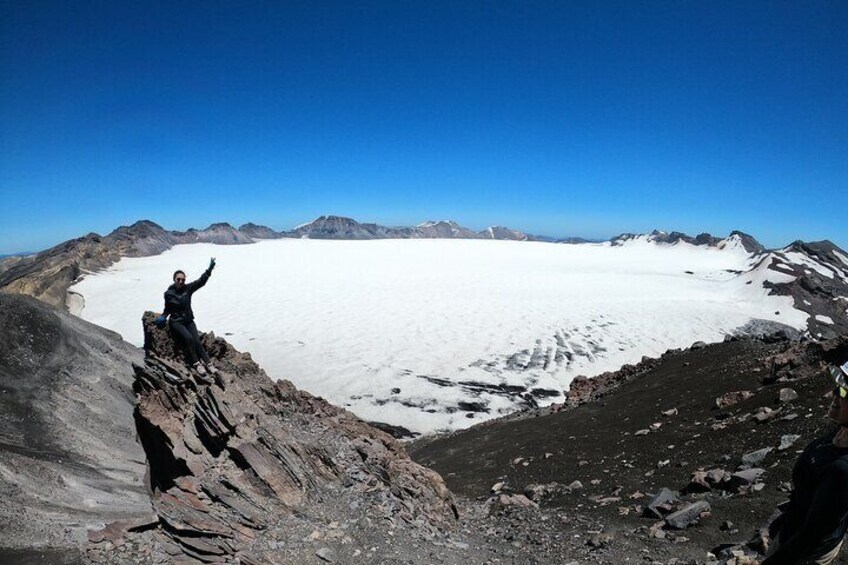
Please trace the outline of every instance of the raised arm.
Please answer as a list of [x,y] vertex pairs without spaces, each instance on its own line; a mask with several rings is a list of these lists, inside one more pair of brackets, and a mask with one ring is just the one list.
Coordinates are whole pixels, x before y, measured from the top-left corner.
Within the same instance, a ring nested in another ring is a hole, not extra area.
[[186,284],[186,289],[189,293],[193,293],[203,287],[206,283],[211,275],[212,271],[215,266],[215,259],[211,258],[209,266],[206,271],[202,274],[200,278],[190,283]]
[[190,294],[198,290],[204,286],[208,280],[211,274],[211,270],[208,269],[196,280],[186,284],[186,289]]

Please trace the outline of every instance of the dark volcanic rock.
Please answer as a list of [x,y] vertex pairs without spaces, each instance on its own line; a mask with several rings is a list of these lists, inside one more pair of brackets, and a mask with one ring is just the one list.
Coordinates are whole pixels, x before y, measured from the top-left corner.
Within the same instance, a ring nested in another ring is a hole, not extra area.
[[[484,497],[495,482],[523,485],[578,480],[586,486],[582,491],[554,495],[520,525],[541,528],[553,521],[564,538],[578,534],[585,541],[588,532],[620,533],[605,555],[594,558],[573,553],[567,556],[581,562],[621,563],[640,555],[652,563],[703,563],[706,550],[732,540],[718,526],[729,519],[740,532],[757,531],[785,498],[797,450],[831,429],[826,415],[829,399],[823,396],[833,387],[823,371],[824,363],[848,358],[848,340],[798,343],[742,338],[699,349],[666,353],[647,370],[608,375],[605,386],[594,389],[590,379],[572,389],[582,391],[579,402],[533,410],[484,423],[446,437],[417,439],[410,448],[415,458],[439,471],[457,496]],[[686,504],[702,499],[708,502],[715,520],[685,529],[686,544],[675,531],[666,531],[655,514],[642,517],[649,500],[643,493],[660,491],[664,486],[685,487],[695,474],[704,482],[693,495],[686,488],[680,497]],[[773,407],[782,384],[763,385],[762,380],[772,366],[779,367],[782,378],[791,367],[797,399],[792,402],[793,412],[802,416],[791,420],[772,419],[760,424],[752,416],[760,408]],[[792,449],[772,451],[765,460],[768,476],[760,468],[731,473],[724,468],[739,462],[744,454],[768,446],[777,447],[787,433],[798,437]],[[754,393],[749,399],[718,412],[713,401],[727,392],[747,389]],[[643,437],[633,435],[658,423],[663,424]],[[665,418],[660,414],[671,407],[677,408],[677,416]],[[518,456],[532,463],[527,466],[512,464]],[[846,555],[835,563],[847,563]]]
[[[344,520],[353,523],[345,536],[370,535],[390,525],[403,536],[432,536],[442,528],[451,529],[458,515],[451,495],[438,474],[411,461],[398,441],[341,409],[297,389],[288,381],[273,382],[248,354],[236,351],[225,340],[206,334],[202,339],[221,372],[215,380],[192,375],[176,353],[169,333],[153,325],[153,312],[144,316],[145,362],[135,366],[136,420],[138,433],[147,456],[153,504],[162,526],[138,546],[155,554],[219,562],[237,558],[245,562],[297,562],[300,558],[271,542],[290,539],[299,527],[307,535],[325,520]],[[353,548],[341,538],[323,542],[342,561],[349,562]],[[108,549],[94,544],[88,556],[95,561],[110,561]],[[127,533],[129,542],[139,536]],[[381,525],[367,526],[374,519]]]
[[382,422],[370,421],[368,423],[372,426],[382,431],[387,433],[396,439],[407,439],[419,436],[419,434],[399,425],[395,425]]
[[246,223],[239,227],[238,231],[247,236],[253,239],[275,239],[283,237],[283,234],[272,229],[266,226],[253,224],[254,223]]
[[[147,522],[154,518],[144,482],[144,452],[136,440],[131,385],[133,378],[132,363],[142,361],[141,351],[122,341],[117,334],[79,319],[28,296],[0,293],[0,470],[0,549],[0,562],[25,562],[24,549],[33,558],[43,548],[52,550],[43,562],[63,562],[65,553],[74,553],[85,542],[86,530],[110,521],[136,519]],[[12,554],[5,553],[9,548],[20,550]]]
[[633,379],[655,367],[661,360],[648,357],[644,357],[642,361],[634,365],[626,364],[617,371],[606,372],[591,378],[580,375],[574,378],[570,384],[567,396],[567,404],[574,405],[595,399],[626,382]]

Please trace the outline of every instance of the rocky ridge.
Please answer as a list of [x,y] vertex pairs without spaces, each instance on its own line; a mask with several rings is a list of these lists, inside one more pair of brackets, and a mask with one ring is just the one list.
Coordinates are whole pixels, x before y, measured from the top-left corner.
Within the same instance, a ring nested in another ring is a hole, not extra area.
[[460,239],[489,239],[525,241],[539,239],[522,232],[499,226],[492,226],[480,232],[476,232],[462,226],[453,220],[427,221],[413,227],[389,227],[371,223],[361,223],[351,218],[329,215],[331,216],[321,216],[288,232],[282,232],[282,236],[287,237],[317,239],[350,239],[357,240],[380,239],[432,239],[437,238]]
[[[354,561],[372,536],[390,531],[406,540],[436,541],[456,526],[458,513],[451,495],[438,474],[411,461],[395,439],[339,408],[299,390],[287,381],[272,381],[248,354],[236,351],[224,340],[205,333],[202,340],[221,372],[214,378],[197,375],[186,368],[168,331],[153,325],[153,312],[144,315],[145,361],[135,365],[136,424],[139,438],[147,457],[155,520],[148,523],[117,523],[89,534],[92,544],[88,558],[95,562],[114,562],[116,544],[122,547],[120,558],[164,563],[182,559],[212,562],[266,563],[270,561],[288,563],[316,561],[316,550],[343,562]],[[307,539],[314,532],[320,547],[294,544],[293,539]]]
[[766,253],[761,260],[760,267],[785,275],[788,280],[775,282],[765,281],[764,286],[776,294],[793,296],[795,308],[809,313],[808,329],[813,336],[822,339],[831,339],[848,333],[848,272],[848,254],[831,242],[826,240],[817,242],[807,242],[797,241],[782,249]]
[[134,401],[131,389],[133,378],[132,363],[142,361],[142,353],[113,333],[27,296],[0,293],[0,416],[0,538],[0,563],[21,562],[30,554],[48,550],[53,552],[47,562],[61,562],[65,554],[73,560],[86,539],[86,530],[117,520],[151,519],[152,511],[145,483],[145,454],[135,439],[135,424],[132,415]]
[[734,231],[726,238],[719,238],[707,233],[702,233],[694,237],[678,231],[667,232],[659,230],[655,230],[648,234],[623,233],[610,239],[612,246],[620,246],[635,241],[642,241],[660,244],[672,245],[681,242],[693,245],[723,248],[728,245],[739,244],[749,253],[758,254],[765,251],[765,247],[752,236],[740,231]]

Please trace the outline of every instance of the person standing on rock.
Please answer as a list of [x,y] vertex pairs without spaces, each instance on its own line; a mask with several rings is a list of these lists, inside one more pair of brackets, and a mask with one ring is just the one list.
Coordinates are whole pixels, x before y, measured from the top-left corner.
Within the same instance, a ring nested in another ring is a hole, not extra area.
[[804,450],[794,467],[792,475],[794,489],[788,504],[770,528],[772,543],[769,553],[761,565],[788,565],[792,564],[825,565],[832,563],[839,555],[848,526],[848,361],[840,366],[831,367],[830,372],[835,384],[828,415],[839,427],[812,442]]
[[205,375],[207,371],[213,374],[219,372],[212,363],[200,340],[191,305],[191,296],[206,284],[215,266],[215,258],[212,258],[206,271],[195,281],[187,283],[184,271],[178,269],[173,275],[173,283],[164,294],[165,306],[163,314],[156,319],[156,324],[162,327],[168,319],[170,328],[184,348],[188,361],[198,374]]

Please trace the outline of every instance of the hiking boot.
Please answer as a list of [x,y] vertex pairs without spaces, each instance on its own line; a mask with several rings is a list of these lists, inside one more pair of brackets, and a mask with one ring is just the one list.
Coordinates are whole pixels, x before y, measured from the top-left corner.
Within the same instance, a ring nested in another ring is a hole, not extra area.
[[199,362],[198,362],[193,365],[193,367],[199,375],[205,375],[208,373],[207,372],[203,365]]

